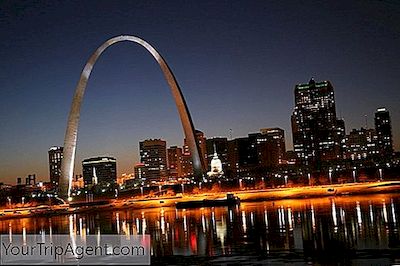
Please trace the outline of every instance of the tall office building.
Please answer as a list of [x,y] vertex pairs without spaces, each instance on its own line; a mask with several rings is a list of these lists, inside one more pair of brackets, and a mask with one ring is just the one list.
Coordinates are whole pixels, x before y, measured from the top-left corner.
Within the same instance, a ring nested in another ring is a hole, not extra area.
[[176,178],[178,177],[182,177],[183,175],[183,157],[182,148],[176,146],[172,146],[167,150],[168,158],[168,165],[169,175]]
[[82,168],[83,178],[85,186],[90,185],[96,185],[107,186],[116,184],[117,178],[116,159],[112,157],[103,156],[105,157],[95,157],[86,159],[82,161]]
[[58,185],[61,172],[61,166],[63,155],[63,147],[55,146],[54,146],[49,149],[48,153],[49,159],[49,172],[50,182],[54,185]]
[[[203,132],[199,130],[195,130],[195,136],[199,152],[199,157],[200,157],[203,171],[204,173],[207,169],[207,149],[206,138]],[[184,140],[183,151],[184,156],[185,154],[185,158],[189,159],[190,161],[191,162],[191,154],[188,147],[186,137]],[[189,162],[187,162],[188,166],[187,168],[189,169]]]
[[239,177],[254,176],[258,177],[264,175],[266,171],[283,163],[286,151],[285,146],[284,130],[279,128],[265,128],[260,130],[262,133],[252,133],[245,137],[233,139],[227,142],[227,160],[226,175],[229,177]]
[[247,137],[236,138],[228,141],[228,166],[226,170],[226,175],[231,178],[244,177],[249,175],[253,172],[254,168],[258,167],[257,142],[257,133],[255,134],[251,134]]
[[336,129],[337,139],[339,143],[340,149],[339,153],[344,160],[346,157],[346,138],[345,123],[344,119],[337,119],[336,122]]
[[167,177],[167,166],[166,145],[166,141],[159,139],[148,139],[143,141],[139,142],[141,163],[145,164],[146,174],[146,178],[148,182],[156,182],[161,181],[161,179]]
[[391,121],[389,111],[385,108],[378,108],[376,112],[375,113],[375,128],[377,136],[378,142],[378,146],[380,154],[381,155],[385,157],[391,157],[393,154],[393,149],[392,132]]
[[261,166],[268,168],[276,167],[280,164],[282,164],[285,159],[286,149],[285,145],[285,141],[284,130],[280,128],[264,128],[259,130],[262,132],[257,137],[257,141],[258,159]]
[[193,168],[192,159],[190,153],[186,153],[184,152],[182,156],[182,177],[186,177],[188,178],[193,177]]
[[185,177],[192,177],[193,175],[193,168],[191,154],[185,138],[184,140],[184,144],[182,150],[183,154],[182,155],[182,176]]
[[206,171],[207,169],[207,153],[206,138],[203,132],[199,130],[196,130],[196,140],[198,144],[200,156],[202,161],[203,167],[203,171]]
[[331,161],[339,159],[342,157],[340,144],[340,140],[337,133],[337,123],[334,93],[333,87],[329,81],[316,82],[312,78],[308,84],[300,84],[295,86],[294,95],[295,93],[295,106],[292,118],[292,128],[294,149],[299,159],[302,164],[319,168],[322,162]]

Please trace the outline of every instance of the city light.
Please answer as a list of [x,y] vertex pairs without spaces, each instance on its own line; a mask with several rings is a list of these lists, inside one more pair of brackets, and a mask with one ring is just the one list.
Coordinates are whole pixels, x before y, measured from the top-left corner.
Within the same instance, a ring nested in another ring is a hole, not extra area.
[[[121,242],[113,243],[111,248],[137,238],[140,246],[150,247],[146,254],[153,264],[211,265],[330,264],[348,265],[357,264],[391,265],[400,262],[400,223],[399,78],[400,16],[397,5],[388,1],[353,3],[288,3],[277,1],[210,1],[176,2],[120,1],[86,3],[63,1],[0,1],[2,42],[0,46],[2,127],[1,135],[0,232],[8,242],[28,248],[33,235],[37,241],[56,243],[57,235],[64,235],[75,249],[82,243],[102,244],[105,238],[116,235]],[[78,254],[72,254],[64,263],[86,264],[92,261],[78,260]],[[103,263],[115,263],[110,256]],[[26,265],[40,259],[22,261]]]

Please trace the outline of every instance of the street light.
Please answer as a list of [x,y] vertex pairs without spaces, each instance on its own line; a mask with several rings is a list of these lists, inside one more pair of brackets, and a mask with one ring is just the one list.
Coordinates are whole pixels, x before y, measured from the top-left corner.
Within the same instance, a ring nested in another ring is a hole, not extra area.
[[182,192],[182,196],[184,193],[184,183],[181,183]]
[[22,205],[26,204],[25,203],[25,197],[22,197]]
[[354,167],[352,172],[353,176],[354,184],[356,181],[356,167]]
[[383,180],[383,170],[381,167],[379,170],[379,176],[380,180]]
[[329,168],[329,179],[331,185],[332,183],[332,175],[333,169],[331,168]]

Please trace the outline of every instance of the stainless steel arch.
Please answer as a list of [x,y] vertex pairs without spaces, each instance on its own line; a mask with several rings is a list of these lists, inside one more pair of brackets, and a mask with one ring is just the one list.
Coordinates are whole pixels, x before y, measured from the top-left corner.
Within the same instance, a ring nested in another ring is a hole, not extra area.
[[199,155],[199,151],[197,143],[195,139],[195,133],[193,123],[188,109],[182,93],[178,84],[172,72],[167,64],[160,54],[148,43],[139,37],[127,35],[121,35],[108,40],[97,49],[87,62],[82,72],[75,91],[69,116],[65,135],[63,157],[61,168],[61,173],[59,185],[59,193],[60,197],[65,199],[71,195],[71,191],[73,174],[76,151],[77,136],[80,114],[80,109],[87,83],[93,67],[100,55],[110,46],[116,43],[124,41],[129,41],[137,43],[144,47],[155,58],[159,65],[171,90],[174,99],[179,113],[185,135],[192,157],[195,178],[201,178],[203,174],[202,171],[202,159]]

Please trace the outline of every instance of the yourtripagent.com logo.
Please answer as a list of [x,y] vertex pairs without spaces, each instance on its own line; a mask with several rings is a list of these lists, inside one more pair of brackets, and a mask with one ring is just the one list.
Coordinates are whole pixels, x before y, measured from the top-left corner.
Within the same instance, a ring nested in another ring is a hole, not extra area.
[[150,265],[150,235],[100,235],[11,235],[1,235],[0,252],[0,260],[1,264],[16,264],[20,265],[33,264],[76,264],[83,265],[88,264],[92,265],[96,264],[100,265],[109,264]]

